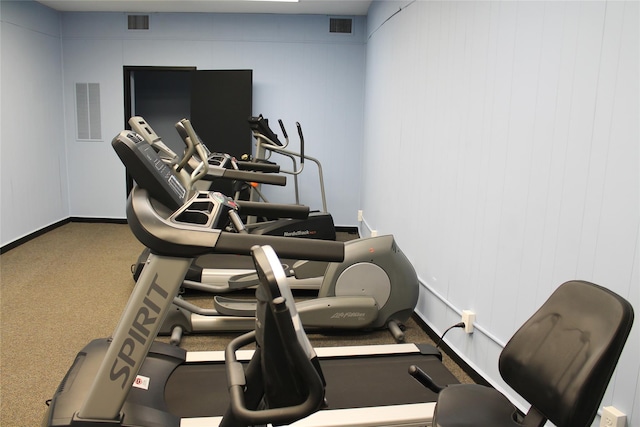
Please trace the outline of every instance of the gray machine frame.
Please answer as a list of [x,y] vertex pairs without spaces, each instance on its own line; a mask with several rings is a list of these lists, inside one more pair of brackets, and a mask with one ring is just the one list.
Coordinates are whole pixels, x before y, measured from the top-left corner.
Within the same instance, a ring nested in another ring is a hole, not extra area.
[[[141,243],[153,248],[149,263],[140,276],[111,338],[93,341],[81,352],[63,380],[47,411],[43,425],[95,426],[100,425],[193,426],[216,421],[210,418],[183,422],[167,412],[163,403],[154,400],[164,399],[164,385],[176,366],[160,368],[158,376],[144,378],[139,375],[143,367],[171,359],[187,364],[210,363],[212,354],[208,352],[192,355],[176,347],[154,341],[177,293],[193,257],[212,252],[249,254],[255,244],[270,244],[278,254],[289,256],[294,252],[308,258],[323,261],[338,261],[344,257],[344,245],[339,242],[297,239],[273,236],[254,236],[224,232],[207,226],[225,211],[226,203],[216,193],[198,192],[185,195],[182,187],[171,178],[171,174],[165,175],[175,196],[165,199],[170,204],[184,202],[176,211],[152,197],[158,192],[146,175],[166,172],[169,168],[162,163],[156,163],[136,178],[137,182],[150,188],[134,187],[127,205],[127,216],[130,227]],[[419,405],[418,411],[422,414],[418,423],[410,424],[406,414],[415,414],[415,406],[398,405],[385,409],[392,414],[390,425],[426,425],[432,417],[431,405]],[[386,354],[399,351],[424,353],[417,347],[395,345],[381,351]],[[135,161],[150,160],[154,153],[141,151],[133,154]],[[126,133],[120,136],[127,144],[134,145],[141,141],[137,136]],[[331,411],[322,411],[320,424],[337,425],[327,419]],[[139,400],[132,402],[134,388],[142,391]],[[328,351],[340,351],[353,355],[353,349],[334,349]],[[376,353],[376,348],[368,347],[364,353],[370,355]],[[346,410],[339,410],[337,416],[344,420]],[[440,360],[439,351],[427,355]],[[198,206],[198,214],[192,215],[194,205]],[[207,214],[202,212],[202,205],[208,206]],[[117,150],[122,157],[131,155]],[[352,425],[372,425],[357,422]]]
[[[297,308],[306,329],[375,329],[388,328],[397,341],[404,341],[403,325],[412,314],[419,295],[419,285],[414,268],[399,248],[391,234],[367,239],[361,239],[345,242],[345,261],[329,263],[323,276],[317,296],[297,303]],[[173,335],[172,341],[177,344],[182,333],[213,333],[223,331],[247,331],[252,329],[254,323],[255,301],[214,296],[214,309],[204,309],[181,298],[174,300],[174,308],[169,314],[160,333]]]
[[[145,119],[140,116],[133,116],[128,121],[131,128],[156,150],[160,156],[176,173],[181,182],[186,188],[203,191],[208,189],[210,180],[218,178],[225,179],[250,180],[254,182],[282,186],[286,185],[286,176],[253,172],[279,172],[281,168],[271,164],[238,161],[223,153],[211,153],[198,137],[189,120],[184,119],[176,123],[176,128],[186,146],[184,155],[179,155],[168,147]],[[183,288],[220,294],[234,291],[240,288],[256,286],[257,282],[254,269],[247,260],[248,267],[242,266],[230,267],[220,266],[216,268],[200,267],[200,280],[184,279]],[[322,284],[322,277],[326,264],[316,275],[297,279],[291,283],[294,290],[318,290]],[[145,250],[137,265],[133,266],[134,278],[148,260],[148,254]],[[308,207],[305,212],[300,211],[297,215],[290,215],[294,219],[305,219],[309,212]],[[204,169],[205,173],[196,176],[186,170],[187,165],[192,172]],[[289,274],[294,275],[299,268],[292,268]],[[250,224],[247,229],[255,228],[260,224]],[[239,165],[243,166],[246,170],[239,170]],[[199,263],[195,260],[193,265]],[[196,306],[190,308],[196,310]]]
[[[298,309],[307,328],[324,329],[378,329],[387,327],[397,341],[404,341],[403,324],[412,314],[418,299],[419,285],[414,268],[390,235],[371,238],[351,241],[345,244],[345,258],[343,262],[330,264],[306,261],[298,261],[289,271],[294,289],[318,290],[318,297],[299,303]],[[224,331],[248,331],[253,329],[255,303],[216,296],[214,301],[215,309],[204,309],[178,297],[159,333],[172,335],[172,342],[178,344],[183,333],[210,333]],[[187,153],[182,159],[164,145],[159,137],[142,117],[133,117],[128,121],[135,131],[143,132],[143,140],[172,160],[168,163],[187,188],[193,189],[197,180],[192,177],[201,170],[200,177],[210,172],[207,161],[198,161],[191,165],[194,172],[185,175],[184,166],[191,160],[196,158],[191,155],[197,152],[202,160],[207,158],[206,149],[187,120],[179,121],[182,136],[187,146]],[[253,270],[209,269],[203,269],[203,275],[207,274],[222,283],[217,285],[184,281],[183,286],[215,293],[227,292],[234,289],[229,282],[240,278],[238,288],[244,288],[258,283]],[[189,215],[206,217],[206,212],[199,212],[192,207]],[[267,137],[255,131],[257,140],[270,141]],[[248,276],[249,284],[243,283]]]

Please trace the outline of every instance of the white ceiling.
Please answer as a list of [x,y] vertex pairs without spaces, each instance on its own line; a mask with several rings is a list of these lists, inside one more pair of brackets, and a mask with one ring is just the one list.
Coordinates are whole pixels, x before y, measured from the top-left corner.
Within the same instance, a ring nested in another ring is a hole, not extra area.
[[165,12],[199,12],[222,13],[267,13],[300,14],[345,15],[366,15],[372,0],[301,0],[297,2],[287,1],[244,0],[38,0],[38,2],[51,8],[60,11],[103,12],[135,12],[142,13]]

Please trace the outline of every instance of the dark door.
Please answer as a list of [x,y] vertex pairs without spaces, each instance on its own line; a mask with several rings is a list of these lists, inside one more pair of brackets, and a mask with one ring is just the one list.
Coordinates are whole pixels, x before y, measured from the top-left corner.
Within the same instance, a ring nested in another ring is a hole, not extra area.
[[[175,123],[184,118],[189,118],[199,136],[211,151],[228,153],[238,157],[246,153],[251,153],[252,143],[252,136],[247,120],[252,114],[252,70],[197,70],[193,67],[145,67],[125,66],[124,71],[125,95],[125,127],[129,128],[127,121],[131,116],[138,115],[144,117],[168,146],[178,153],[184,151],[184,145],[174,128]],[[231,185],[222,185],[215,189],[231,195]],[[132,181],[127,176],[127,196],[132,186]]]
[[160,69],[153,68],[137,70],[132,73],[132,110],[126,120],[134,115],[141,116],[152,126],[154,130],[171,149],[177,153],[183,153],[185,145],[174,127],[175,123],[184,118],[189,118],[191,113],[191,82],[192,70],[186,69]]
[[191,112],[191,121],[195,130],[211,151],[216,152],[228,153],[239,158],[242,154],[251,154],[252,136],[247,120],[252,114],[252,70],[199,70],[192,73]]

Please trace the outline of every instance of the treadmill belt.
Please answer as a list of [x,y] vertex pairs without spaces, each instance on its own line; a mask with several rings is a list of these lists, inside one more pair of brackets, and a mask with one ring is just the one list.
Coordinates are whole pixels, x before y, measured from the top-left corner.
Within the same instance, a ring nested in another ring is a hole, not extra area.
[[[338,409],[432,402],[436,400],[436,395],[421,385],[408,374],[408,367],[413,364],[418,365],[441,385],[458,383],[457,379],[436,357],[417,354],[386,356],[324,359],[320,361],[327,384],[326,391],[326,398],[330,409]],[[222,416],[228,407],[229,402],[225,367],[223,363],[200,364],[180,365],[170,377],[165,388],[165,400],[168,411],[179,417],[203,417]]]
[[214,363],[185,364],[178,366],[170,377],[165,387],[165,402],[169,412],[182,418],[222,416],[229,405],[228,389],[226,372],[224,363]]
[[407,355],[405,356],[389,356],[370,358],[350,358],[322,361],[321,364],[327,384],[326,389],[326,398],[330,409],[340,409],[431,402],[437,400],[437,395],[420,384],[412,377],[408,373],[409,366],[414,364],[419,366],[439,384],[451,384],[459,382],[435,356]]

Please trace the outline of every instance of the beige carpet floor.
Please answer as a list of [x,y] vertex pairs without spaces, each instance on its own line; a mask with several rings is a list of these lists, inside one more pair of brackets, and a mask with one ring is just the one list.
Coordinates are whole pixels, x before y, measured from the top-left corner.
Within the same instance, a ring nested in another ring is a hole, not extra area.
[[[96,223],[68,223],[0,255],[0,347],[0,427],[39,426],[45,411],[45,401],[51,398],[78,351],[93,338],[109,336],[116,324],[134,284],[129,268],[142,251],[142,246],[131,233],[127,225]],[[356,333],[309,334],[314,346],[356,345],[394,343],[388,331]],[[187,336],[181,345],[188,350],[222,350],[234,334],[218,334],[213,336]],[[407,325],[406,342],[432,343],[423,330],[412,320]],[[445,355],[445,364],[462,383],[473,381]],[[200,305],[210,308],[211,298],[202,296],[192,299]]]

